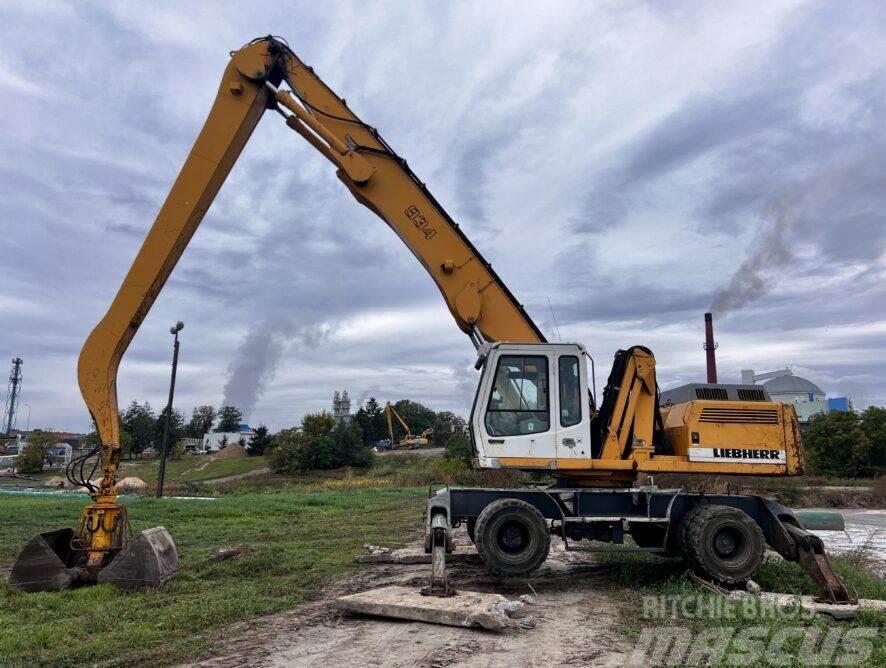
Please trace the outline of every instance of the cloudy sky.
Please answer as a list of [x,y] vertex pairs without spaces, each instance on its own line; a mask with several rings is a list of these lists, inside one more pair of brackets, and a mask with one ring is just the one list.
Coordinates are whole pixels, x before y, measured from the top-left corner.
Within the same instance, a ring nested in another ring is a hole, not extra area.
[[[0,354],[3,372],[14,354],[24,358],[23,402],[31,405],[31,426],[84,431],[90,423],[76,385],[76,358],[85,337],[107,308],[206,116],[230,51],[269,31],[284,36],[300,56],[405,158],[486,256],[550,338],[584,342],[597,360],[599,384],[616,349],[639,342],[654,349],[663,388],[704,379],[702,313],[714,305],[721,380],[737,382],[740,368],[769,370],[789,365],[833,395],[850,395],[857,405],[886,404],[886,9],[881,2],[583,2],[521,3],[351,2],[211,2],[56,2],[0,1],[0,180],[3,208],[0,218]],[[438,410],[467,411],[475,380],[473,347],[454,325],[431,279],[386,225],[354,201],[325,161],[272,115],[266,115],[124,358],[119,379],[120,400],[165,404],[171,353],[170,324],[184,320],[176,405],[188,414],[194,404],[234,401],[246,408],[250,422],[278,428],[296,423],[304,412],[328,407],[334,389],[348,389],[353,398],[416,399]]]

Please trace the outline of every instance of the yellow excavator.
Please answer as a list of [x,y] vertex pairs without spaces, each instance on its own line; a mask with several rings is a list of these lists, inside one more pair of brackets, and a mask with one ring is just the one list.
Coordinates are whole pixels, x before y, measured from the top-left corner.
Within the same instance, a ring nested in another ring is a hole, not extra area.
[[[432,428],[426,429],[418,435],[413,435],[409,425],[400,413],[388,402],[386,402],[385,411],[391,449],[413,449],[427,446],[429,443],[428,437],[434,432]],[[393,416],[404,430],[404,436],[398,440],[395,436],[395,432],[392,417]]]
[[[451,531],[464,522],[486,566],[503,576],[529,573],[545,560],[552,536],[561,538],[568,549],[620,549],[629,535],[638,550],[681,555],[700,573],[723,584],[737,585],[753,575],[762,560],[764,542],[806,568],[833,602],[849,598],[828,564],[820,540],[805,531],[791,511],[759,497],[729,494],[703,495],[655,487],[647,477],[660,472],[778,476],[802,474],[803,464],[797,419],[791,407],[764,400],[708,400],[704,394],[661,410],[653,353],[639,345],[618,352],[599,407],[588,374],[589,352],[578,343],[549,343],[513,294],[408,165],[372,127],[361,120],[281,38],[267,36],[232,52],[209,116],[111,306],[85,342],[77,365],[80,389],[98,430],[100,446],[71,463],[67,473],[74,483],[86,486],[93,499],[77,526],[37,535],[23,548],[9,578],[10,586],[29,591],[61,589],[76,582],[108,582],[123,586],[160,586],[179,571],[175,542],[162,526],[132,535],[125,508],[116,498],[115,481],[121,453],[116,378],[122,357],[264,112],[271,109],[333,165],[340,180],[356,199],[388,224],[435,281],[456,323],[475,346],[480,377],[470,419],[470,433],[478,468],[545,471],[557,481],[548,487],[502,490],[445,487],[428,501],[426,549],[434,555],[429,593],[446,595],[445,554],[452,549]],[[100,463],[103,476],[97,485],[89,481],[90,462]]]

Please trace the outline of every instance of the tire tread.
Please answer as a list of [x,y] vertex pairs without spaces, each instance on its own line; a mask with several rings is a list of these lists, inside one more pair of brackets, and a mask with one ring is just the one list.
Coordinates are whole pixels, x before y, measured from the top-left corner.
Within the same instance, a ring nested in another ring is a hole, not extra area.
[[[484,508],[477,519],[475,530],[475,544],[479,555],[488,569],[496,575],[503,577],[519,577],[527,575],[537,569],[547,558],[550,547],[550,534],[547,529],[547,524],[542,514],[532,505],[519,499],[511,498],[503,498],[492,502]],[[500,511],[509,508],[519,508],[530,512],[544,528],[542,540],[543,548],[540,557],[527,564],[523,570],[505,570],[497,566],[494,562],[485,543],[484,537],[486,526],[491,519]]]
[[680,525],[680,548],[689,566],[697,573],[723,585],[736,586],[745,584],[754,573],[737,577],[722,573],[712,573],[704,558],[706,548],[703,539],[703,531],[708,522],[726,512],[738,514],[737,520],[743,525],[749,529],[758,548],[757,552],[755,572],[763,560],[763,555],[765,548],[765,540],[762,530],[752,518],[739,509],[715,504],[705,504],[696,507],[687,514]]

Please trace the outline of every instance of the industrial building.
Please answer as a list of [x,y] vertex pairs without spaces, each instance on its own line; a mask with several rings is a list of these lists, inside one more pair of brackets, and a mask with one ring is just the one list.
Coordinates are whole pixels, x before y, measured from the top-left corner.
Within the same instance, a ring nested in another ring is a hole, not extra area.
[[332,413],[336,423],[349,423],[353,418],[350,409],[351,404],[347,389],[340,393],[336,390],[333,396]]
[[[240,423],[237,432],[212,432],[204,434],[203,439],[194,439],[193,446],[196,453],[210,453],[218,451],[229,445],[241,442],[248,443],[255,434],[254,430],[247,423]],[[184,446],[188,449],[190,444],[187,441]]]
[[813,416],[834,411],[852,411],[851,401],[846,397],[828,397],[819,386],[805,378],[795,375],[789,367],[759,374],[753,370],[745,369],[741,371],[741,384],[724,384],[718,382],[716,352],[718,345],[714,338],[712,313],[704,313],[705,339],[703,346],[706,358],[706,373],[707,383],[691,383],[660,392],[660,403],[664,406],[695,400],[771,401],[793,405],[799,421],[803,424],[808,423]]
[[793,404],[799,420],[803,423],[808,422],[813,416],[834,411],[846,411],[851,410],[851,401],[846,397],[834,397],[828,398],[825,393],[818,385],[807,379],[793,374],[790,367],[769,372],[757,374],[752,370],[741,370],[742,384],[750,385],[763,381],[762,386],[774,401]]

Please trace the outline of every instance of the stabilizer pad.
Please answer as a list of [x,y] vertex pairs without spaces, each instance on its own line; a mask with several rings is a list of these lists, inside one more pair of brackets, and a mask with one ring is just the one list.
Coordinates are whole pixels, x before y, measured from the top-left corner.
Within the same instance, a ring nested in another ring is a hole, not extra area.
[[97,576],[97,582],[114,584],[122,588],[159,587],[175,577],[179,570],[179,560],[176,546],[169,532],[163,527],[155,527],[141,532],[128,541],[124,547]]
[[70,587],[83,571],[76,564],[83,556],[69,547],[75,532],[69,527],[39,534],[30,539],[18,556],[13,566],[8,583],[9,588],[30,592],[49,591],[56,591]]

